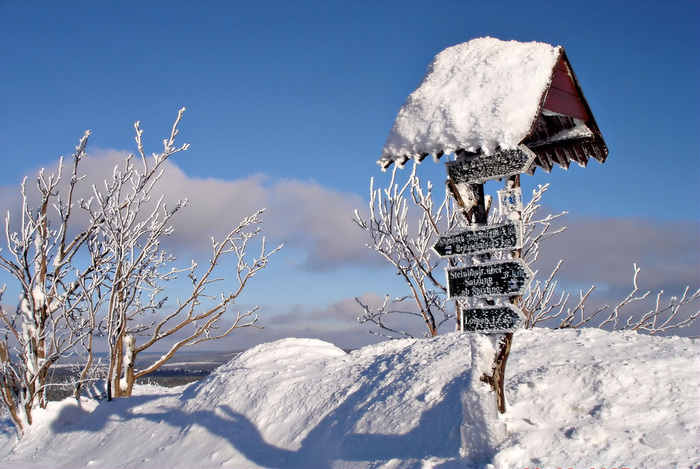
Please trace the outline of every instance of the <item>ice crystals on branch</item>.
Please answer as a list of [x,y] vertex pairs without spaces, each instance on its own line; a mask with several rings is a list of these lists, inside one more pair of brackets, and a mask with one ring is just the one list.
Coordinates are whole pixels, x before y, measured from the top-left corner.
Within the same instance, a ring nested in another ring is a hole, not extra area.
[[[251,277],[266,266],[269,259],[281,246],[268,252],[263,238],[260,256],[251,260],[247,250],[260,233],[260,211],[242,221],[220,242],[212,241],[212,258],[196,276],[197,261],[182,270],[169,265],[176,258],[162,248],[161,240],[172,233],[171,218],[187,205],[187,199],[180,199],[171,207],[166,206],[160,183],[169,157],[188,148],[188,144],[174,145],[184,108],[179,113],[162,153],[147,158],[142,145],[140,123],[135,124],[137,148],[143,165],[135,164],[134,154],[115,168],[103,183],[91,185],[92,198],[74,200],[74,187],[84,178],[78,171],[90,133],[86,132],[75,151],[71,176],[64,177],[64,162],[60,161],[58,173],[49,175],[42,169],[37,178],[38,204],[28,197],[26,179],[21,186],[23,201],[19,230],[12,230],[8,213],[5,229],[8,252],[0,252],[0,266],[16,279],[23,292],[14,316],[1,311],[0,336],[0,406],[10,414],[20,437],[31,424],[33,409],[46,403],[47,378],[52,364],[79,349],[85,359],[74,380],[76,398],[84,385],[90,384],[95,369],[93,351],[98,340],[108,349],[107,397],[129,396],[135,380],[159,368],[181,348],[227,336],[234,330],[255,325],[257,307],[235,314],[225,327],[219,327],[226,311],[233,305]],[[174,339],[168,352],[142,369],[135,367],[137,355],[165,338]],[[192,282],[167,312],[166,283],[176,278],[184,271]],[[225,259],[233,256],[234,278],[217,276]],[[86,217],[83,223],[75,223],[75,209]],[[218,282],[224,291],[210,293],[211,285]],[[58,214],[58,219],[50,213],[52,206]]]
[[[354,217],[358,226],[370,234],[369,248],[378,252],[393,265],[397,273],[406,283],[408,294],[402,297],[386,296],[382,304],[374,307],[356,297],[364,313],[357,320],[362,324],[373,324],[375,329],[368,332],[390,338],[413,337],[414,333],[409,331],[410,318],[417,317],[428,327],[427,335],[436,335],[439,326],[455,315],[446,308],[447,287],[441,282],[442,275],[435,275],[447,261],[452,266],[464,258],[458,255],[441,263],[432,253],[431,247],[438,236],[461,230],[461,218],[447,193],[438,206],[432,199],[432,192],[423,190],[416,174],[417,160],[405,184],[397,183],[397,166],[393,167],[392,178],[387,189],[375,189],[373,179],[370,186],[369,217],[363,217],[357,209]],[[622,310],[631,304],[646,299],[650,292],[640,295],[637,280],[640,269],[635,266],[632,292],[615,307],[605,306],[592,311],[586,309],[586,303],[595,288],[580,292],[576,303],[570,304],[571,294],[560,291],[557,276],[563,261],[559,262],[546,280],[535,279],[525,293],[520,307],[526,318],[523,327],[527,329],[540,325],[552,325],[559,328],[578,328],[591,325],[609,329],[645,332],[650,335],[690,326],[700,317],[700,311],[689,309],[692,303],[700,301],[700,290],[692,292],[688,287],[679,298],[672,297],[665,305],[662,301],[662,291],[657,296],[656,305],[643,314],[632,312],[623,314]],[[541,200],[549,185],[541,185],[533,191],[531,200],[524,206],[521,219],[523,228],[521,259],[530,266],[539,258],[541,243],[562,233],[566,227],[554,225],[566,212],[540,217]],[[503,217],[494,210],[489,219],[490,227],[503,222]],[[488,262],[501,261],[511,256],[494,253]],[[483,265],[483,261],[476,256],[469,265]]]

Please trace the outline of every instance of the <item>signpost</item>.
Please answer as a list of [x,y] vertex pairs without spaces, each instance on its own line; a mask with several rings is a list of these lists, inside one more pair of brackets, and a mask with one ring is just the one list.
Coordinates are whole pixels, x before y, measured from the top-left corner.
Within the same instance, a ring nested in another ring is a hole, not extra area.
[[522,295],[528,287],[533,274],[527,265],[520,259],[509,260],[465,267],[447,268],[448,286],[448,298],[490,298],[500,296],[515,296]]
[[[486,159],[482,156],[446,163],[448,174],[448,185],[454,193],[456,202],[461,205],[468,221],[475,224],[465,230],[440,236],[433,248],[441,257],[465,256],[466,263],[478,261],[482,263],[447,269],[448,285],[448,298],[456,299],[460,330],[488,334],[500,334],[491,374],[485,374],[478,379],[487,383],[496,394],[496,405],[500,414],[506,411],[504,384],[506,363],[510,350],[513,334],[526,319],[517,306],[521,296],[527,289],[533,276],[532,270],[519,258],[523,243],[522,224],[520,219],[522,208],[522,197],[520,191],[520,174],[528,170],[537,156],[522,144],[518,149],[510,152],[500,152]],[[499,193],[499,204],[502,216],[509,218],[509,222],[489,226],[482,183],[489,180],[508,177],[505,190]],[[472,192],[477,194],[476,205],[468,210],[459,194],[456,183],[469,185]],[[503,261],[483,261],[497,251],[511,251],[515,259]],[[484,302],[491,303],[487,305],[478,304]],[[473,218],[468,213],[473,210]]]
[[495,250],[516,249],[522,248],[522,230],[519,223],[509,222],[501,224],[478,227],[470,227],[462,231],[440,235],[438,240],[433,247],[436,253],[442,257],[450,257],[459,256],[467,254],[474,254],[491,252]]
[[449,177],[457,184],[464,183],[475,184],[519,174],[526,172],[535,161],[537,155],[524,145],[520,144],[517,149],[499,151],[488,156],[481,154],[445,163],[447,167]]
[[494,333],[513,332],[519,328],[525,318],[522,313],[516,306],[508,304],[503,306],[465,309],[462,312],[463,316],[462,323],[465,331],[487,333]]
[[[408,99],[400,111],[390,135],[395,145],[387,145],[379,162],[385,170],[392,162],[403,163],[410,157],[420,161],[430,153],[438,159],[444,154],[455,153],[455,160],[446,162],[447,186],[453,197],[455,206],[469,228],[439,236],[433,248],[438,255],[449,260],[450,267],[446,268],[448,298],[454,299],[459,330],[490,334],[495,353],[493,365],[477,379],[488,384],[495,393],[498,411],[503,414],[506,409],[504,386],[506,365],[514,333],[525,319],[519,307],[534,274],[521,258],[524,241],[522,218],[523,206],[520,175],[540,167],[549,172],[555,163],[567,169],[572,160],[585,167],[590,156],[604,163],[608,151],[563,48],[557,47],[557,54],[542,53],[542,73],[549,71],[549,79],[538,89],[534,80],[526,90],[521,86],[523,78],[529,75],[532,59],[542,44],[509,46],[499,43],[498,50],[490,38],[487,48],[480,49],[483,38],[438,56],[418,91],[428,86],[430,93],[417,93],[419,105]],[[491,205],[484,193],[484,183],[505,178],[505,187],[497,192],[500,215],[507,223],[488,225]],[[482,105],[483,94],[473,91],[501,82],[508,85],[490,90],[504,93],[491,107]],[[500,119],[500,115],[507,116],[529,112],[525,102],[538,103],[529,119]],[[484,367],[482,355],[472,342],[472,366],[476,369]],[[467,92],[463,100],[443,99],[460,90]],[[494,143],[490,130],[504,132]],[[490,60],[497,52],[510,60]],[[501,123],[505,128],[485,130]],[[484,149],[496,147],[496,151],[486,154]],[[514,149],[516,134],[522,136]],[[466,422],[475,420],[465,412]],[[436,85],[441,88],[440,94],[433,92]],[[438,125],[421,125],[432,120]],[[585,137],[578,131],[585,128]],[[471,95],[479,97],[473,102]]]

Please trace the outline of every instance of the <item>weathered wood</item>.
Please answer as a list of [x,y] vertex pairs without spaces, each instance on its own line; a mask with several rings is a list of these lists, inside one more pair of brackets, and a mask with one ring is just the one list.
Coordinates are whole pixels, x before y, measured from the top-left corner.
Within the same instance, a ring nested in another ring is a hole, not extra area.
[[495,250],[518,249],[522,247],[522,229],[519,223],[508,222],[480,227],[468,227],[464,229],[439,235],[438,240],[432,249],[442,257],[453,257],[468,254],[476,254],[490,252]]
[[497,349],[491,376],[484,374],[480,379],[484,382],[490,385],[495,394],[498,411],[502,414],[506,412],[506,401],[504,388],[506,365],[512,343],[513,333],[507,333],[502,336],[498,342]]
[[[510,352],[513,339],[513,333],[509,332],[502,335],[498,341],[497,350],[492,367],[492,372],[490,376],[485,374],[479,379],[489,384],[496,396],[496,402],[499,413],[504,414],[506,410],[505,383],[505,376],[507,360]],[[506,181],[506,187],[521,187],[520,175],[514,175]],[[522,255],[522,250],[518,249],[513,252],[513,258],[520,259]],[[517,307],[521,300],[520,296],[512,298],[512,303]]]
[[537,155],[524,145],[520,145],[517,149],[501,150],[490,155],[478,154],[474,156],[461,157],[454,161],[446,163],[449,176],[456,184],[482,184],[487,181],[506,177],[527,171],[532,165]]
[[469,218],[468,210],[454,182],[448,177],[446,184],[449,192],[453,198],[460,209],[463,216],[468,220]]
[[448,286],[448,298],[490,298],[504,296],[520,295],[524,293],[532,279],[533,273],[521,259],[513,259],[504,261],[490,262],[465,267],[447,268]]
[[462,310],[463,318],[463,330],[471,332],[479,332],[487,334],[495,334],[500,333],[513,332],[519,328],[525,318],[520,311],[514,305],[504,305],[502,306],[494,306],[470,308]]

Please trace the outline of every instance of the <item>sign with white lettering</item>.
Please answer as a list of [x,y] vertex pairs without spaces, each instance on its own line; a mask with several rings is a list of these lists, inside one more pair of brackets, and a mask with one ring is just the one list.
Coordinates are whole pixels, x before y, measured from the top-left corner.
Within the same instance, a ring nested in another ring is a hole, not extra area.
[[501,150],[488,156],[480,154],[445,163],[450,178],[457,184],[463,183],[472,184],[484,183],[489,180],[498,179],[526,172],[533,165],[537,155],[524,145],[520,144],[518,148],[510,150]]
[[462,325],[463,331],[471,332],[492,333],[497,333],[514,332],[520,327],[525,318],[521,311],[516,306],[508,304],[508,305],[479,308],[469,308],[462,311],[463,316]]
[[432,248],[442,257],[450,257],[468,254],[474,254],[490,252],[497,250],[518,249],[522,248],[522,231],[520,223],[507,222],[509,223],[468,228],[462,231],[440,235],[438,240]]
[[448,284],[448,298],[486,298],[500,296],[515,296],[524,294],[533,276],[533,273],[521,258],[466,267],[447,268]]

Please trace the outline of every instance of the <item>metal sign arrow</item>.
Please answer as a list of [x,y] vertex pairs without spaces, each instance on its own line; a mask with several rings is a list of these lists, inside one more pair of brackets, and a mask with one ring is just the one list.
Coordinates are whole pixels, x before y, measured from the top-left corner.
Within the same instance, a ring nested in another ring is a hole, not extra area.
[[511,260],[489,263],[465,267],[446,268],[448,280],[448,298],[487,298],[501,296],[515,296],[524,294],[534,274],[521,258]]
[[456,183],[480,184],[489,180],[498,179],[527,172],[538,156],[522,143],[517,149],[499,151],[488,156],[481,154],[445,163],[450,178]]
[[518,249],[522,247],[522,231],[520,223],[508,222],[501,224],[470,228],[457,232],[440,235],[438,240],[433,247],[434,251],[441,257],[451,257],[469,254],[474,254],[490,252],[497,250]]
[[521,311],[516,306],[508,304],[508,305],[489,307],[463,309],[462,331],[488,333],[498,333],[513,332],[521,326],[525,318]]

